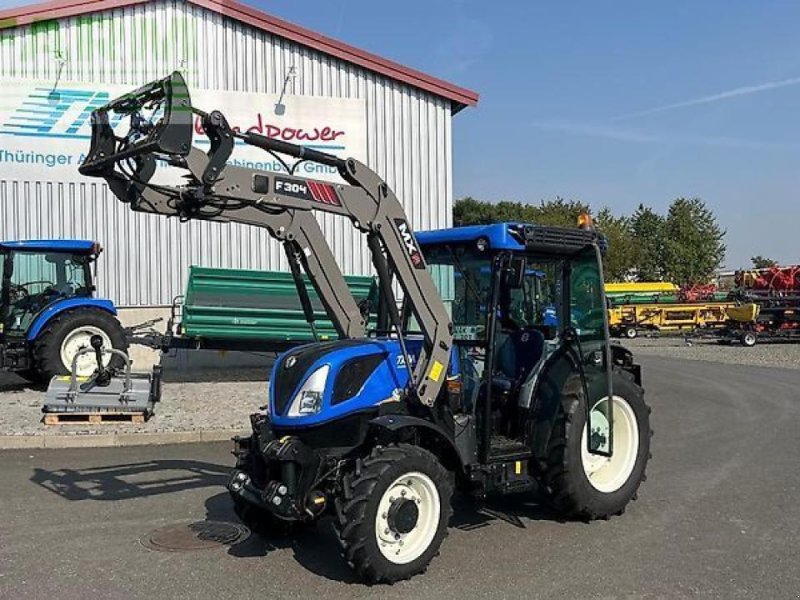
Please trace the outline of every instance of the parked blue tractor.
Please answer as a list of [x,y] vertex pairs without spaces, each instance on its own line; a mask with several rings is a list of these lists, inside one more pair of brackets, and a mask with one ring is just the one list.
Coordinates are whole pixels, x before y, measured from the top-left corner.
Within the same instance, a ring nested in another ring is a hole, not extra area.
[[[65,375],[71,373],[75,354],[88,346],[92,335],[101,336],[104,347],[127,351],[128,344],[125,331],[117,318],[117,311],[112,301],[95,297],[93,265],[102,250],[99,244],[83,240],[33,240],[0,242],[0,259],[2,263],[2,284],[0,288],[0,369],[14,372],[33,382],[45,382],[57,375]],[[90,376],[98,365],[91,353],[78,356],[75,366],[78,376]],[[120,358],[106,355],[107,366],[117,367],[123,366]]]

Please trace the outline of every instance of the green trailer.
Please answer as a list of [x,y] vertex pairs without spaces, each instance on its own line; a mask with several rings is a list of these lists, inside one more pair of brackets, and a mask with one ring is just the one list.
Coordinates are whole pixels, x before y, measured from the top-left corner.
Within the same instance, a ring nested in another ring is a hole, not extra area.
[[[279,352],[300,344],[337,338],[336,330],[311,283],[304,277],[305,286],[313,309],[316,333],[306,318],[292,274],[286,272],[225,269],[191,266],[185,295],[176,298],[165,334],[151,332],[133,341],[164,350],[179,348],[242,351]],[[374,324],[377,310],[377,289],[371,276],[345,276],[346,281],[353,297]]]

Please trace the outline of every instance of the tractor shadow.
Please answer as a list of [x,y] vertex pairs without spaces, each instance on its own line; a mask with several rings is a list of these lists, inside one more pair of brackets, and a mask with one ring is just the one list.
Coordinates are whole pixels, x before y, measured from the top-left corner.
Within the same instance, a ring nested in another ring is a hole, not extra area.
[[490,497],[484,500],[479,500],[473,497],[464,495],[455,496],[453,500],[453,514],[449,526],[455,529],[467,532],[488,527],[499,522],[504,522],[521,529],[526,529],[528,523],[540,521],[559,522],[563,521],[560,515],[544,503],[537,495],[531,494]]
[[[228,494],[224,487],[230,475],[231,466],[186,459],[156,459],[147,461],[77,469],[63,469],[51,470],[35,468],[30,478],[31,482],[69,501],[78,502],[121,502],[193,490],[208,490],[203,503],[206,521],[239,522]],[[354,573],[340,557],[331,517],[327,517],[312,525],[297,527],[290,537],[269,537],[254,532],[248,537],[225,548],[229,556],[240,558],[268,557],[274,551],[291,551],[298,564],[308,571],[323,578],[344,583],[360,583]],[[558,520],[557,515],[543,506],[527,500],[532,497],[500,497],[487,502],[479,502],[470,497],[458,495],[453,499],[454,514],[448,526],[468,533],[503,521],[524,529],[529,522]],[[120,504],[120,510],[124,511],[124,504]]]
[[50,470],[35,468],[30,481],[70,501],[82,501],[89,500],[110,502],[149,497],[207,487],[221,487],[226,484],[231,471],[230,467],[202,461],[179,459],[158,459],[149,461],[79,469],[68,469]]
[[44,383],[33,383],[13,373],[0,373],[0,393],[12,392],[33,391],[40,392],[45,390],[48,384]]

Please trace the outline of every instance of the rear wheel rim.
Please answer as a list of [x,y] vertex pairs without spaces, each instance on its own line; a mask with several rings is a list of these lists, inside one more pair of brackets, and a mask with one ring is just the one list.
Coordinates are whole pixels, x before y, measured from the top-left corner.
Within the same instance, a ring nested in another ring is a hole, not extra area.
[[[584,427],[581,443],[581,461],[588,483],[598,491],[604,493],[613,493],[623,487],[629,480],[636,464],[639,448],[639,428],[635,413],[630,405],[624,398],[615,395],[613,405],[613,452],[611,457],[589,453],[587,429]],[[603,398],[592,407],[591,422],[593,427],[607,428],[608,422],[605,415],[607,402],[607,398]]]
[[[68,333],[61,344],[60,353],[61,360],[67,372],[71,372],[73,359],[78,351],[84,348],[90,347],[90,340],[93,335],[99,335],[103,341],[103,347],[109,349],[113,346],[107,333],[98,327],[86,325],[75,328]],[[83,377],[90,376],[96,368],[97,363],[93,352],[81,355],[77,360],[76,375]],[[103,365],[107,367],[111,359],[111,354],[103,353]]]
[[[422,556],[432,543],[438,530],[441,511],[441,503],[438,490],[431,478],[420,472],[410,472],[396,479],[386,490],[379,501],[375,524],[375,533],[378,549],[387,560],[395,564],[406,564],[412,562]],[[407,520],[400,527],[392,518],[392,513],[397,511],[399,503],[413,502],[416,508],[416,519],[409,531]]]

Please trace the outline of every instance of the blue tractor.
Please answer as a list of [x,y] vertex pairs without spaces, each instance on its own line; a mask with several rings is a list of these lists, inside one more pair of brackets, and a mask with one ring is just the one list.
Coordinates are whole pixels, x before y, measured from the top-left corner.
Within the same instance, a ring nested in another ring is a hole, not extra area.
[[[2,262],[2,284],[0,288],[0,369],[14,372],[33,382],[47,382],[54,376],[71,374],[75,353],[89,346],[90,337],[99,335],[105,346],[126,351],[128,346],[125,331],[116,317],[116,308],[111,300],[95,298],[94,276],[92,267],[101,251],[100,244],[83,240],[33,240],[0,242],[0,258]],[[75,365],[78,376],[90,376],[98,365],[91,354],[80,355]],[[106,356],[107,366],[122,367],[121,358]]]
[[[313,326],[314,313],[300,272],[305,270],[341,338],[292,348],[275,360],[266,409],[251,415],[252,434],[235,440],[236,465],[228,485],[236,513],[250,528],[272,535],[332,514],[342,556],[366,581],[391,583],[423,571],[438,552],[447,531],[453,491],[474,495],[538,493],[565,517],[589,520],[621,514],[636,495],[648,463],[651,430],[639,370],[630,352],[610,343],[602,271],[606,241],[585,219],[582,228],[561,228],[511,222],[414,234],[403,207],[386,182],[364,164],[231,127],[222,113],[193,107],[184,79],[176,72],[94,110],[91,148],[79,171],[105,180],[112,192],[132,210],[187,220],[232,221],[264,228],[283,245],[306,317]],[[365,238],[381,291],[375,307],[356,303],[314,215],[315,210],[347,218]],[[268,172],[231,165],[228,161],[237,142],[263,148],[284,164],[283,172]],[[290,158],[336,167],[343,184],[298,177]],[[174,185],[157,171],[167,168],[180,171],[182,184]],[[202,149],[193,146],[195,123],[211,142]],[[131,123],[127,132],[113,129],[122,116]],[[375,308],[377,322],[367,319]]]

